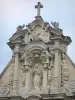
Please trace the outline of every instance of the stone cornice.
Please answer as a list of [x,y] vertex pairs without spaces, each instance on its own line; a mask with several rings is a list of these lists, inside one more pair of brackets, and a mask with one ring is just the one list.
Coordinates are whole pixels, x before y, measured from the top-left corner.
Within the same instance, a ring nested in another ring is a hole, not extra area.
[[26,100],[37,99],[38,100],[42,100],[41,96],[33,95],[28,97],[27,96]]
[[52,99],[56,100],[57,99],[62,100],[66,100],[67,97],[66,94],[62,93],[58,93],[56,94],[44,94],[40,95],[44,98],[42,99],[47,99],[52,100]]
[[58,29],[51,28],[50,32],[51,30],[51,34],[52,33],[56,35],[62,35],[63,30],[58,28]]
[[19,39],[11,41],[7,43],[13,51],[13,48],[14,50],[15,44],[25,45],[25,42],[19,38]]
[[26,29],[19,31],[13,34],[11,38],[9,39],[10,41],[14,40],[19,37],[22,36],[24,36],[24,33],[28,32],[27,31],[27,29]]
[[67,44],[68,45],[72,42],[71,38],[67,36],[59,35],[55,36],[53,36],[52,35],[51,40],[55,41],[57,41],[55,40],[60,41]]

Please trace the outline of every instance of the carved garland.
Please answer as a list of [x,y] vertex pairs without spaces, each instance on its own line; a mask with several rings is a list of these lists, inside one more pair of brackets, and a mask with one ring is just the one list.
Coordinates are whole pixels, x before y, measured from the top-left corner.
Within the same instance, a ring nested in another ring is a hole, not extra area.
[[49,94],[51,90],[51,85],[53,77],[53,68],[54,64],[53,59],[51,59],[50,64],[48,67],[48,90]]
[[13,83],[14,71],[14,66],[12,66],[12,71],[9,76],[9,82],[8,84],[12,90],[13,88]]
[[62,80],[62,83],[63,85],[67,83],[69,80],[69,74],[68,65],[66,60],[66,56],[65,53],[62,52],[61,55],[61,65],[62,73],[61,71],[62,75],[62,78],[61,76]]
[[22,75],[22,87],[25,87],[26,79],[25,67],[26,66],[22,65],[23,69],[22,70],[23,74]]

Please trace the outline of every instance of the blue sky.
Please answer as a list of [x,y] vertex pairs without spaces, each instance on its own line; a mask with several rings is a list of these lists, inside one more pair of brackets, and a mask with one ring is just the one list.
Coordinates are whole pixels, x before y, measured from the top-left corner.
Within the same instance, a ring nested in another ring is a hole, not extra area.
[[15,33],[16,29],[16,28],[18,25],[22,25],[24,24],[26,25],[34,20],[36,15],[36,9],[34,7],[37,3],[39,1],[43,4],[44,8],[41,11],[41,15],[46,22],[47,20],[50,24],[51,21],[54,21],[59,22],[59,25],[62,30],[63,28],[63,34],[71,37],[72,41],[72,42],[68,48],[68,54],[71,58],[73,61],[74,63],[75,61],[75,32],[75,0],[0,0],[0,72],[2,72],[2,71],[7,64],[11,58],[12,52],[11,50],[6,43],[8,42],[10,37]]

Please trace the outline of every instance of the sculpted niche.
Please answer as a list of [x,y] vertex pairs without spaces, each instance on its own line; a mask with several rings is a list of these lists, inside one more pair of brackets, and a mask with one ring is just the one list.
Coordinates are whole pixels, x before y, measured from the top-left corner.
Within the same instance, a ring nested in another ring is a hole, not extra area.
[[23,87],[25,91],[25,92],[36,93],[42,92],[44,89],[45,91],[46,85],[47,87],[50,86],[51,81],[53,80],[51,80],[52,76],[51,78],[52,74],[53,62],[53,57],[52,60],[50,59],[51,55],[47,53],[49,52],[46,50],[40,49],[36,49],[36,48],[28,52],[24,58],[25,59],[23,67],[23,73],[22,77],[23,75],[22,80]]

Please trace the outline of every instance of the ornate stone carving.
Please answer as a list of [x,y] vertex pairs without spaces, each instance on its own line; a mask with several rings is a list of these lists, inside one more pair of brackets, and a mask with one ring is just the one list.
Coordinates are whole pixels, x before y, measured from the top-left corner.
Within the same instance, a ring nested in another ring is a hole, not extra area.
[[0,84],[0,96],[6,96],[9,92],[9,87],[5,84]]
[[73,93],[74,91],[75,93],[75,78],[69,82],[69,87]]
[[34,38],[32,39],[37,40],[41,40],[41,38],[39,37],[41,33],[38,33],[32,37]]
[[14,66],[12,66],[12,71],[9,76],[9,82],[8,84],[12,90],[13,88],[13,83],[14,71]]
[[47,85],[48,74],[48,70],[49,62],[50,64],[51,69],[53,65],[53,58],[51,62],[51,63],[49,61],[49,57],[52,58],[53,56],[49,54],[47,50],[40,48],[39,49],[36,45],[35,49],[28,49],[31,50],[26,53],[24,58],[25,58],[23,66],[24,66],[23,71],[22,81],[22,85],[24,88],[26,93],[29,92],[29,93],[34,92],[32,93],[37,92],[35,93],[40,92],[44,91],[43,90],[47,92],[49,91],[47,91],[47,87],[48,83]]
[[51,24],[52,24],[54,28],[59,28],[59,23],[55,22],[52,22],[51,20]]
[[26,72],[27,74],[29,70],[29,66],[28,65],[24,65],[23,63],[22,74],[22,87],[25,87],[26,83]]
[[47,32],[50,27],[51,29],[51,27],[48,22],[45,22],[43,28],[46,32]]
[[22,81],[22,87],[25,87],[26,79],[25,67],[23,70]]
[[22,80],[22,87],[25,87],[25,82],[26,76],[25,78],[25,73],[23,73]]
[[23,26],[19,25],[17,28],[17,32],[22,30],[25,26],[26,25],[21,25]]
[[50,64],[48,67],[48,88],[50,91],[51,87],[50,89],[51,85],[53,76],[53,65],[54,67],[53,63],[53,59],[52,61],[51,59]]
[[67,62],[65,57],[66,57],[64,52],[62,52],[61,55],[61,62],[62,74],[62,83],[65,84],[67,83],[69,79],[69,75]]
[[34,79],[33,80],[34,84],[34,88],[33,86],[34,90],[39,90],[40,92],[40,87],[42,83],[42,73],[40,67],[40,65],[39,64],[35,64],[34,69]]

